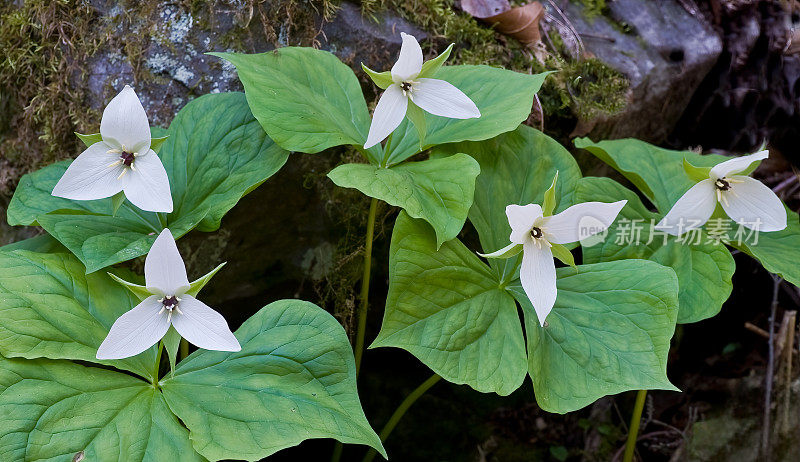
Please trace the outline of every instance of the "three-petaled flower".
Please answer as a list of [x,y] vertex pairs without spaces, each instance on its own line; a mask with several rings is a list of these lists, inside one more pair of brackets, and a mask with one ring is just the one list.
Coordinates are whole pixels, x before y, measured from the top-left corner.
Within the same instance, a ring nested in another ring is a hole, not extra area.
[[732,159],[718,164],[710,169],[707,178],[701,180],[687,191],[656,226],[657,229],[676,236],[700,227],[710,219],[718,203],[729,217],[738,224],[759,231],[769,232],[783,230],[787,225],[787,212],[781,201],[772,190],[757,180],[744,175],[736,175],[746,170],[752,163],[768,158],[769,152],[765,150],[757,153]]
[[[428,113],[439,116],[458,119],[480,118],[480,112],[474,102],[455,86],[443,80],[428,78],[439,67],[433,66],[430,72],[423,71],[423,53],[415,37],[401,32],[402,44],[398,60],[391,69],[391,82],[380,97],[375,109],[366,142],[363,148],[367,149],[379,143],[397,128],[405,117],[410,104],[414,104]],[[368,71],[373,78],[378,74]]]
[[146,113],[134,90],[128,85],[109,102],[103,113],[100,128],[101,140],[91,145],[73,161],[52,191],[53,196],[76,200],[92,200],[110,197],[122,191],[130,202],[143,210],[157,212],[172,212],[173,206],[168,176],[162,162],[151,148],[151,133]]
[[554,306],[557,296],[556,273],[553,249],[564,244],[573,243],[602,232],[611,225],[627,201],[622,200],[613,203],[591,202],[576,204],[553,216],[544,216],[542,208],[539,204],[530,204],[523,206],[513,204],[506,207],[506,214],[512,230],[510,236],[511,244],[495,252],[481,255],[488,258],[509,258],[522,251],[523,255],[520,271],[520,280],[523,288],[534,308],[541,325],[544,326],[546,318]]
[[164,229],[155,241],[145,259],[145,273],[146,289],[151,295],[115,321],[106,338],[99,347],[96,355],[98,359],[119,359],[137,355],[161,340],[172,325],[180,335],[193,344],[203,349],[225,351],[238,351],[242,348],[222,315],[187,293],[190,288],[185,266],[173,237],[169,229]]

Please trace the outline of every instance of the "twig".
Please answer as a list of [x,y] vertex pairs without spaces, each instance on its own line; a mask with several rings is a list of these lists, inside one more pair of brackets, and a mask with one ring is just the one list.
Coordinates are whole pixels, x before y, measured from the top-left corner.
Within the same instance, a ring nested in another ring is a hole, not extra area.
[[794,348],[794,338],[796,326],[796,319],[797,311],[787,311],[784,317],[787,321],[786,340],[784,345],[786,354],[785,359],[784,391],[782,427],[782,432],[788,432],[790,429],[790,422],[789,418],[790,412],[791,391],[792,367]]
[[770,338],[770,334],[766,331],[755,325],[749,322],[745,322],[745,323],[744,327],[749,330],[765,338],[765,339],[769,339]]
[[765,460],[769,460],[769,444],[771,412],[771,399],[773,383],[774,365],[775,354],[774,347],[774,329],[775,319],[778,302],[778,295],[781,279],[778,275],[773,275],[774,284],[773,293],[773,297],[770,309],[769,326],[768,361],[766,375],[764,412],[762,430],[761,449],[761,453]]

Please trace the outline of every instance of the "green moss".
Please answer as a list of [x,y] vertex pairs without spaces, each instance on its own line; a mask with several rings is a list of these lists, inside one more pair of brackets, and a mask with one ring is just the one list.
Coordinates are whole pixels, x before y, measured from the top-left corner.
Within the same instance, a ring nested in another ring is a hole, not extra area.
[[584,14],[586,18],[592,18],[600,16],[605,16],[608,11],[608,8],[606,4],[606,0],[579,0],[584,7]]
[[[3,2],[0,6],[0,49],[4,50],[0,62],[0,107],[4,115],[0,118],[0,151],[7,161],[26,170],[50,161],[67,157],[77,149],[79,141],[72,135],[73,127],[83,125],[83,121],[96,116],[82,106],[87,77],[84,69],[76,65],[95,53],[102,43],[102,37],[93,23],[96,15],[86,2],[39,0],[29,0],[24,2]],[[0,189],[0,196],[6,196],[10,192]]]

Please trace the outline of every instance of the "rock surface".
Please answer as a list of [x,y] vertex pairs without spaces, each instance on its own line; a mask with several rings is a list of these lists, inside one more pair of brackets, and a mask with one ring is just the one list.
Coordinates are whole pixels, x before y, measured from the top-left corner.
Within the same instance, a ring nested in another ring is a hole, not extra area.
[[608,13],[603,16],[591,16],[580,2],[566,2],[562,14],[550,8],[551,21],[575,56],[595,56],[627,77],[630,82],[628,104],[624,110],[610,117],[579,120],[574,135],[588,135],[594,139],[610,139],[633,137],[656,143],[663,141],[671,131],[685,109],[697,87],[715,63],[722,49],[722,42],[711,26],[702,19],[689,13],[678,1],[618,0],[608,3]]

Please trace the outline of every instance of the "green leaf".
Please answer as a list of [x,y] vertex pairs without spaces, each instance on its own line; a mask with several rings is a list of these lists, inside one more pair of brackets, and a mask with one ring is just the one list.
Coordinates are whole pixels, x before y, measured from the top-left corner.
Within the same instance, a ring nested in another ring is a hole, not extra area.
[[174,376],[174,372],[176,365],[179,346],[182,338],[176,329],[171,325],[167,332],[163,338],[162,342],[167,353],[170,366],[171,376]]
[[551,251],[554,257],[561,261],[563,263],[571,267],[577,271],[577,267],[575,263],[573,255],[567,247],[561,244],[551,243]]
[[[628,179],[654,203],[663,216],[684,193],[695,184],[686,173],[683,167],[684,159],[695,166],[711,167],[730,158],[718,155],[701,155],[688,151],[673,151],[659,148],[644,142],[630,139],[607,141],[596,143],[584,138],[575,140],[575,146],[586,149],[616,169]],[[800,286],[800,267],[797,263],[800,258],[800,219],[797,214],[787,208],[788,220],[788,227],[782,231],[759,233],[757,243],[731,243],[736,247],[757,259],[766,270],[779,275],[791,283]],[[728,237],[733,241],[735,231],[740,227],[731,222],[725,227],[733,230]],[[476,190],[476,197],[480,194]]]
[[706,242],[709,236],[703,235],[700,244],[681,243],[678,238],[654,231],[653,226],[660,219],[658,214],[648,211],[636,194],[613,180],[606,178],[587,177],[580,180],[575,195],[576,202],[600,201],[611,202],[623,199],[628,201],[602,241],[594,245],[582,245],[584,263],[591,263],[632,259],[648,259],[672,268],[677,275],[680,287],[677,323],[696,322],[716,315],[733,290],[731,279],[735,269],[734,259],[723,245],[715,242]]
[[361,62],[361,66],[364,71],[378,87],[385,90],[387,88],[393,83],[393,80],[390,71],[377,72],[369,68]]
[[[333,146],[344,145],[364,146],[370,124],[370,118],[360,85],[353,71],[330,52],[302,47],[285,47],[270,52],[258,54],[209,53],[229,61],[236,67],[253,113],[269,136],[280,146],[290,151],[316,153]],[[370,162],[377,165],[381,158],[381,148],[378,146],[364,152]]]
[[[146,286],[128,281],[110,272],[107,274],[118,283],[129,290],[136,298],[142,301],[152,295],[154,295],[147,290]],[[226,262],[223,262],[211,271],[193,282],[190,283],[190,289],[185,293],[196,298],[200,290],[201,290],[221,268],[225,266]]]
[[396,221],[392,237],[389,268],[390,283],[381,331],[371,347],[395,347],[405,349],[445,379],[453,383],[466,384],[479,391],[508,395],[522,384],[526,371],[524,339],[514,300],[499,284],[489,268],[479,260],[477,256],[457,240],[446,242],[437,252],[435,238],[429,227],[401,212]]
[[412,123],[416,127],[418,138],[420,140],[419,149],[422,150],[423,145],[426,135],[427,129],[425,115],[424,111],[411,101],[409,101],[408,104],[406,116]]
[[162,146],[164,142],[168,139],[169,135],[165,135],[167,136],[155,137],[157,138],[151,138],[151,145],[150,149],[157,153],[159,153]]
[[677,390],[666,377],[667,358],[678,307],[678,282],[673,270],[647,260],[627,260],[579,266],[577,274],[569,268],[558,268],[558,297],[544,328],[540,326],[532,306],[518,282],[507,287],[523,307],[528,343],[529,372],[532,379],[537,402],[543,410],[564,414],[586,406],[603,396],[630,390],[649,389]]
[[452,51],[454,44],[450,44],[447,49],[435,58],[427,61],[423,63],[422,68],[418,77],[421,78],[431,78],[435,77],[439,70],[447,59],[448,59]]
[[436,145],[470,140],[475,141],[485,140],[515,129],[521,123],[527,119],[530,114],[534,96],[541,86],[548,73],[529,75],[486,66],[457,65],[441,67],[435,77],[451,83],[473,100],[482,114],[479,118],[465,119],[453,119],[426,114],[427,135],[421,149],[418,135],[407,119],[394,132],[394,142],[385,156],[388,165],[400,163],[420,151]]
[[115,320],[140,302],[103,272],[86,275],[83,265],[71,254],[42,254],[21,250],[0,252],[0,317],[4,320],[0,325],[0,355],[7,357],[66,359],[79,360],[114,366],[147,377],[151,377],[155,361],[155,346],[138,355],[121,360],[96,360],[96,352]]
[[25,250],[43,253],[48,253],[69,252],[61,244],[50,235],[45,233],[38,236],[9,244],[0,247],[0,251]]
[[698,182],[710,178],[711,167],[698,167],[693,165],[684,157],[683,164],[684,170],[689,178],[694,182]]
[[3,424],[0,428],[0,459],[6,461],[70,461],[81,451],[86,461],[116,460],[157,462],[162,461],[204,461],[192,448],[187,431],[169,410],[161,394],[151,385],[123,373],[84,366],[65,361],[4,359],[0,357],[0,406],[3,410]]
[[90,134],[81,134],[77,132],[73,133],[83,142],[86,147],[90,147],[92,145],[98,142],[102,141],[102,137],[100,133]]
[[196,297],[202,289],[211,279],[215,274],[225,266],[227,262],[223,262],[216,267],[205,275],[190,283],[190,288],[186,293],[191,296]]
[[209,460],[230,459],[257,460],[311,438],[335,438],[345,443],[365,444],[378,450],[386,457],[379,438],[370,427],[361,408],[356,389],[355,363],[347,335],[339,323],[329,314],[315,305],[300,300],[283,300],[268,305],[244,323],[235,334],[243,348],[240,352],[197,351],[179,363],[173,378],[162,379],[163,393],[170,408],[187,425],[194,448]]
[[338,166],[327,175],[337,186],[355,188],[369,196],[383,200],[392,205],[401,207],[413,217],[423,219],[430,223],[436,232],[438,246],[458,235],[464,224],[473,199],[476,178],[480,171],[478,164],[473,158],[465,154],[456,154],[448,157],[417,162],[409,162],[390,168],[383,168],[365,164],[347,164]]
[[[223,216],[244,196],[276,172],[287,160],[289,154],[270,140],[250,113],[244,95],[240,93],[223,93],[203,96],[187,104],[173,120],[159,155],[168,173],[175,211],[167,216],[167,224],[175,237],[179,238],[194,228],[204,231],[217,230]],[[40,225],[79,258],[90,272],[146,254],[162,228],[156,213],[142,211],[128,202],[123,203],[115,216],[111,215],[107,199],[92,201],[74,201],[52,196],[51,191],[70,163],[60,162],[23,176],[8,208],[8,220],[11,225]]]
[[542,204],[543,216],[549,216],[553,215],[557,205],[557,196],[556,189],[558,177],[558,172],[557,170],[550,187],[545,191],[543,200]]
[[154,294],[150,293],[144,285],[137,284],[127,281],[120,277],[110,272],[106,273],[115,281],[130,291],[140,302],[153,295]]
[[124,202],[126,198],[124,192],[120,192],[111,197],[112,203],[112,211],[111,215],[115,217],[119,209]]
[[[543,203],[545,192],[552,184],[554,176],[559,172],[559,181],[556,191],[559,212],[573,204],[572,195],[581,176],[580,169],[571,154],[555,140],[528,126],[521,126],[514,131],[483,142],[467,142],[437,147],[434,151],[434,158],[456,152],[466,152],[473,156],[480,165],[481,172],[476,181],[474,202],[468,217],[478,232],[483,253],[493,252],[508,245],[511,230],[505,212],[506,205],[513,204]],[[491,260],[490,265],[501,275],[501,280],[508,281],[513,279],[513,271],[520,265],[517,257],[506,260]]]

